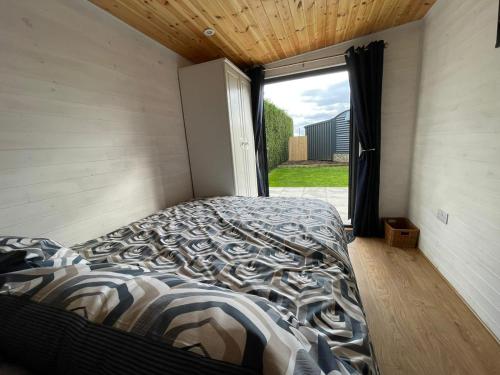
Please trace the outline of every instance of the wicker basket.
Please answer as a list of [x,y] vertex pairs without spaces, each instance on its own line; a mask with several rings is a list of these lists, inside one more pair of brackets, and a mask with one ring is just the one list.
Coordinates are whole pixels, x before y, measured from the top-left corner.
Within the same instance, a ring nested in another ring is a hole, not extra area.
[[385,239],[388,245],[393,247],[406,248],[416,248],[417,246],[419,234],[419,230],[411,221],[406,218],[385,218],[384,221],[385,235]]

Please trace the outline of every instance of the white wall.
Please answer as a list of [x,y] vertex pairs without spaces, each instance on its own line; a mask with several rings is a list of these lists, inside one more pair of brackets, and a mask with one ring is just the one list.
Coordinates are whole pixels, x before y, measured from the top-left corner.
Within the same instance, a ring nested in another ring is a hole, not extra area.
[[[424,20],[423,56],[410,199],[410,218],[421,228],[420,248],[456,289],[487,326],[500,338],[500,49],[494,49],[499,0],[467,0],[461,1],[439,0]],[[440,207],[450,214],[447,226],[437,220],[436,212]]]
[[85,0],[17,0],[0,3],[0,233],[8,235],[47,236],[67,244],[90,239],[176,202],[192,197],[191,183],[176,68],[190,63]]
[[[389,43],[384,54],[384,68],[382,102],[381,168],[380,199],[380,216],[406,216],[408,212],[408,201],[412,148],[413,143],[412,138],[415,122],[421,48],[422,22],[419,21],[390,29],[371,35],[267,65],[266,68],[275,68],[282,65],[344,53],[350,46],[367,44],[371,41],[382,39]],[[266,72],[267,77],[277,76],[342,64],[346,61],[340,56],[334,58],[287,68],[273,69]]]

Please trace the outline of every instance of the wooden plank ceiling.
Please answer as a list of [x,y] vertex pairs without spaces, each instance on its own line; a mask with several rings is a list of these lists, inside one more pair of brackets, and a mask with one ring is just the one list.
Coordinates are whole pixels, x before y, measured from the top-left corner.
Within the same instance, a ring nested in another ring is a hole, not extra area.
[[[197,63],[207,61],[221,57],[227,57],[241,67],[271,62],[352,39],[358,37],[420,19],[428,12],[436,0],[89,0],[135,28],[188,59]],[[205,37],[203,31],[208,27],[213,28],[217,33],[211,37]]]

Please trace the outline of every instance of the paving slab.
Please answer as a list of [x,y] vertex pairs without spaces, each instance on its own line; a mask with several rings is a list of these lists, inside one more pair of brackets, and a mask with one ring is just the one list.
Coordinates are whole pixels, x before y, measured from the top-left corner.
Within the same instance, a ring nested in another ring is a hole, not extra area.
[[328,187],[270,187],[270,197],[297,197],[321,199],[333,205],[339,213],[344,224],[350,224],[350,220],[348,218],[348,188]]

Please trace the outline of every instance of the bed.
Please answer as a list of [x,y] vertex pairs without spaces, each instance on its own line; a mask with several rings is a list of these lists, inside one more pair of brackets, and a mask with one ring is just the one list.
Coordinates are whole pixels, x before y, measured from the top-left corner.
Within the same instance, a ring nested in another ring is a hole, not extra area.
[[338,212],[329,204],[315,199],[220,197],[187,202],[163,210],[101,237],[67,248],[51,240],[0,236],[0,351],[7,361],[21,364],[33,371],[80,374],[190,374],[378,374],[353,270],[348,257],[346,236]]

